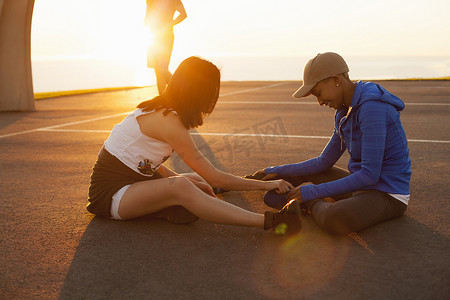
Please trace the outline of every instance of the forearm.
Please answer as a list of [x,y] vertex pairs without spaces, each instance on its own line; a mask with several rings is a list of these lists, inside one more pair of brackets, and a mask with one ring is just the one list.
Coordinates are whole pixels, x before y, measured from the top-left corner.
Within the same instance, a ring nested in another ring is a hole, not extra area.
[[236,176],[235,175],[220,171],[218,171],[218,175],[215,181],[213,186],[228,190],[242,191],[255,190],[265,190],[268,182],[263,181],[248,179]]
[[270,174],[272,173],[277,174],[282,177],[303,176],[321,172],[333,166],[333,164],[326,163],[319,157],[317,157],[303,162],[292,164],[283,165],[279,166],[266,168],[265,171],[266,174]]
[[187,15],[185,14],[183,15],[181,14],[177,16],[173,21],[172,27],[173,26],[174,26],[180,23],[184,20],[186,19]]
[[178,176],[179,174],[173,171],[162,165],[161,165],[158,170],[158,171],[162,177],[167,177]]
[[300,187],[300,190],[303,202],[306,202],[310,200],[342,194],[349,193],[369,187],[376,183],[375,176],[369,172],[365,169],[362,169],[352,174],[341,179],[325,183],[315,185],[313,184]]
[[177,17],[173,20],[173,26],[178,24],[187,18],[187,14],[185,9],[182,3],[180,2],[179,2],[176,8],[176,9],[179,13]]

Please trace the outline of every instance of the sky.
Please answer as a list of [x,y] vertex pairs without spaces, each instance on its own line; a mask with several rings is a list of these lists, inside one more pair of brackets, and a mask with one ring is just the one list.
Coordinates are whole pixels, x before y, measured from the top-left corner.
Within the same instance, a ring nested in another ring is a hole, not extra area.
[[[219,67],[223,67],[223,78],[234,80],[264,80],[272,78],[256,76],[267,70],[272,73],[274,68],[258,69],[264,62],[261,58],[271,58],[273,66],[280,63],[272,58],[287,59],[279,69],[280,74],[272,77],[279,79],[290,79],[299,74],[300,66],[320,52],[334,51],[345,57],[363,57],[358,66],[365,67],[364,57],[378,56],[385,57],[446,57],[446,59],[433,61],[428,68],[440,76],[446,76],[450,67],[450,0],[382,0],[372,1],[350,0],[323,0],[319,1],[279,0],[182,0],[188,15],[187,19],[175,27],[175,42],[171,65],[172,72],[185,57],[197,55],[219,63]],[[145,0],[35,0],[32,24],[32,62],[54,60],[85,60],[122,62],[128,65],[136,65],[136,73],[148,84],[148,69],[144,67],[147,47],[151,41],[143,23],[146,5]],[[247,64],[239,67],[254,70],[253,74],[242,78],[243,72],[237,66],[241,61]],[[290,69],[289,57],[303,57],[303,61],[297,58],[295,69]],[[416,60],[416,74],[425,74],[420,62]],[[385,77],[395,78],[407,75],[392,73],[383,73]],[[36,76],[36,85],[44,80],[44,76]],[[410,62],[406,60],[401,63],[405,71]],[[35,63],[33,71],[39,72],[40,68]],[[372,61],[371,67],[379,67],[376,61]],[[364,73],[356,71],[356,75],[364,77]]]
[[[246,56],[284,56],[313,55],[319,52],[332,51],[348,55],[376,55],[437,56],[450,54],[450,0],[382,0],[372,1],[340,0],[305,1],[297,0],[183,0],[189,18],[175,27],[176,41],[174,55],[187,56],[193,54],[203,55]],[[61,0],[35,0],[32,33],[32,58],[52,57],[127,58],[135,56],[137,48],[146,46],[147,40],[143,24],[145,9],[145,0],[79,0],[75,1]]]

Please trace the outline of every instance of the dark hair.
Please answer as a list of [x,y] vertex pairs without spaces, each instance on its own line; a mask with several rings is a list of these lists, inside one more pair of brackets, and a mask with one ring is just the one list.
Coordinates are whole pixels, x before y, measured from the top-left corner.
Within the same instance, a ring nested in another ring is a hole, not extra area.
[[214,64],[202,58],[193,56],[186,59],[180,64],[172,76],[164,93],[150,100],[141,103],[136,107],[141,108],[145,111],[165,109],[164,116],[170,111],[176,111],[186,129],[195,128],[202,125],[204,117],[212,112],[219,96],[220,84],[220,71]]

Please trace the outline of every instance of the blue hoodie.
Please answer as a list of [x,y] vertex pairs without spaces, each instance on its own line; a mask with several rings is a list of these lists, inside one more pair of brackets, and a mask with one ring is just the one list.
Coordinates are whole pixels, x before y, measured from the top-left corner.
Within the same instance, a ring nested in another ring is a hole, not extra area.
[[319,198],[366,189],[374,189],[393,194],[409,195],[409,185],[411,174],[411,162],[405,133],[400,120],[400,112],[405,106],[401,99],[390,93],[380,85],[373,83],[359,81],[356,86],[350,108],[343,106],[336,111],[334,133],[320,156],[300,163],[266,168],[266,174],[275,173],[282,177],[303,176],[322,172],[332,167],[347,149],[350,155],[348,166],[351,175],[335,181],[316,185],[307,185],[300,188],[303,202]]

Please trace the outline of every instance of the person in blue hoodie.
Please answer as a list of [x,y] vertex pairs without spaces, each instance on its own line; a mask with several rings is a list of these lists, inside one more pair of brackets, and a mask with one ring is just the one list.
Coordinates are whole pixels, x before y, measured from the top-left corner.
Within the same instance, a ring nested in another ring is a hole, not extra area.
[[[406,210],[410,196],[409,185],[411,174],[411,162],[405,133],[400,120],[400,112],[405,106],[401,99],[390,93],[380,85],[370,82],[352,82],[349,78],[349,69],[344,59],[336,53],[328,52],[319,54],[308,62],[304,69],[303,84],[293,95],[296,99],[312,95],[316,97],[320,106],[325,105],[336,110],[334,132],[326,147],[318,157],[302,162],[265,168],[245,177],[265,180],[282,178],[292,183],[296,188],[285,194],[277,194],[271,191],[264,194],[264,201],[268,206],[279,209],[293,199],[298,199],[312,214],[320,227],[331,233],[342,234],[358,231],[379,223],[401,216]],[[346,149],[350,155],[348,171],[334,166]]]

